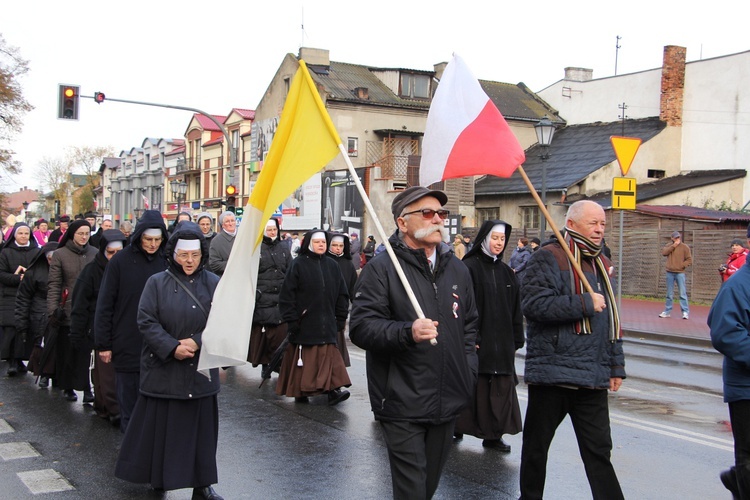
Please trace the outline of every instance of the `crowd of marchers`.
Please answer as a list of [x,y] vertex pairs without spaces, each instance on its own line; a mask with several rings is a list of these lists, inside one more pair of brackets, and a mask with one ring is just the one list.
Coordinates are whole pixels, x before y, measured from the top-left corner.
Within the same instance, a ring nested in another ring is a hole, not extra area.
[[[601,253],[605,214],[597,204],[581,201],[570,208],[562,241],[519,240],[508,265],[502,260],[513,228],[501,219],[483,222],[474,241],[465,235],[446,245],[446,194],[414,186],[396,196],[391,207],[396,228],[388,240],[389,252],[370,235],[362,246],[357,235],[312,229],[302,236],[282,232],[278,220],[271,218],[263,228],[254,311],[247,359],[267,379],[277,372],[275,392],[300,404],[321,396],[331,407],[349,399],[347,331],[352,342],[366,351],[369,398],[388,450],[394,498],[432,498],[452,446],[468,435],[481,439],[484,447],[501,452],[511,451],[502,435],[523,433],[520,488],[522,499],[543,497],[547,453],[557,426],[570,413],[594,498],[623,497],[612,465],[607,390],[617,391],[624,377],[624,362],[609,259]],[[225,271],[238,229],[234,213],[224,211],[215,223],[210,214],[180,214],[168,228],[160,212],[147,209],[135,226],[99,227],[94,213],[72,221],[63,215],[54,233],[40,221],[35,229],[20,221],[7,228],[0,256],[2,358],[7,364],[8,381],[33,371],[40,389],[60,391],[61,400],[74,403],[81,392],[83,403],[124,433],[113,475],[128,481],[148,484],[155,492],[193,487],[193,498],[221,499],[213,486],[217,483],[218,402],[219,382],[216,368],[208,378],[197,373],[203,333],[218,282]],[[525,380],[529,385],[529,402],[524,422],[516,393],[515,352],[527,343]],[[577,276],[563,250],[567,247],[585,278]]]

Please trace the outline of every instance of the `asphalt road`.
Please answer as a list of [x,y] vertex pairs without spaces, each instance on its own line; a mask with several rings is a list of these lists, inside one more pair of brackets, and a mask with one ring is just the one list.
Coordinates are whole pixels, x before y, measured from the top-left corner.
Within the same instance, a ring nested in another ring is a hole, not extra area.
[[[385,447],[377,424],[372,419],[366,389],[364,352],[350,345],[351,359],[352,398],[336,407],[327,407],[324,396],[302,405],[274,394],[275,377],[259,390],[260,370],[247,366],[222,372],[223,386],[220,396],[219,483],[215,488],[227,499],[241,498],[382,499],[391,497],[390,475]],[[733,462],[732,443],[726,407],[720,396],[720,356],[707,350],[676,348],[645,343],[626,343],[628,377],[622,389],[610,397],[614,444],[613,459],[626,497],[643,499],[730,498],[718,479],[718,472]],[[0,380],[0,498],[99,499],[159,498],[145,485],[134,485],[114,478],[112,473],[121,437],[119,431],[94,415],[90,406],[66,402],[58,391],[37,389],[29,375]],[[435,499],[517,499],[521,434],[505,438],[514,447],[509,455],[482,448],[481,440],[468,436],[454,446]],[[545,499],[591,498],[569,420],[565,419],[551,447]],[[177,490],[163,496],[169,499],[190,499],[191,490]],[[519,384],[519,396],[525,412],[526,388]],[[517,359],[518,372],[523,374],[523,350]],[[33,495],[34,488],[58,490]]]

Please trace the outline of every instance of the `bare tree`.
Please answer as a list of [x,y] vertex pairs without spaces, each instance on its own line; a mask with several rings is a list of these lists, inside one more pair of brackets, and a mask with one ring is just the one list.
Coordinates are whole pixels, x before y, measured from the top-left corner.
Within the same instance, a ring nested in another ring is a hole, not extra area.
[[72,165],[75,170],[83,172],[86,179],[86,184],[79,189],[75,200],[74,207],[75,211],[83,213],[89,211],[93,211],[95,207],[95,188],[100,185],[100,180],[99,170],[103,157],[114,155],[112,146],[101,146],[94,147],[86,146],[72,146],[67,148],[67,153],[68,163]]
[[10,145],[15,135],[21,131],[22,125],[22,117],[33,108],[24,98],[19,80],[21,76],[28,72],[28,62],[20,57],[18,48],[8,45],[0,34],[0,178],[4,174],[15,174],[20,172],[20,164],[13,157],[14,152],[10,149]]
[[[52,158],[44,156],[39,163],[37,169],[37,174],[40,181],[44,185],[50,190],[53,195],[55,200],[59,200],[61,208],[68,206],[68,200],[70,192],[70,180],[71,166],[69,162],[58,157]],[[48,211],[52,211],[52,207],[47,207]]]

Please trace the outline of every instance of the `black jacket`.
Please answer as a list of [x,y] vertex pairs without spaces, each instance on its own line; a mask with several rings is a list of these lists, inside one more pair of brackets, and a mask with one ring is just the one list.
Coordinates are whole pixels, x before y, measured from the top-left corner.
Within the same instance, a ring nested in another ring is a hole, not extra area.
[[[113,257],[106,266],[96,307],[94,328],[96,349],[102,351],[112,351],[112,361],[117,371],[132,372],[139,372],[142,340],[136,321],[139,301],[145,284],[149,277],[166,269],[167,265],[163,250],[167,240],[167,232],[160,213],[155,210],[146,210],[132,235],[131,243]],[[151,228],[161,228],[163,241],[155,254],[149,254],[142,249],[140,240],[144,231]]]
[[15,316],[16,330],[22,334],[26,333],[39,346],[47,325],[47,283],[49,268],[46,252],[57,248],[58,242],[52,242],[46,244],[32,261],[26,272],[16,295]]
[[431,273],[425,252],[408,248],[399,238],[397,231],[389,240],[419,303],[426,317],[439,322],[437,343],[434,347],[428,342],[414,343],[410,326],[417,317],[387,252],[376,255],[363,269],[356,286],[350,321],[350,337],[353,343],[367,351],[367,375],[371,406],[377,420],[441,423],[454,419],[469,402],[474,391],[477,369],[475,342],[478,323],[478,316],[469,271],[446,244],[440,245],[435,275]]
[[[307,232],[300,247],[300,255],[292,261],[285,278],[279,299],[279,307],[283,321],[287,322],[291,343],[301,345],[337,344],[337,331],[343,328],[348,314],[349,302],[347,286],[336,263],[325,255],[317,255],[309,249],[311,237],[317,230]],[[326,234],[327,241],[330,241],[330,235]]]
[[[140,362],[140,392],[150,397],[176,399],[195,399],[216,394],[220,390],[218,369],[210,369],[210,378],[198,373],[197,369],[203,332],[207,322],[207,316],[175,279],[184,284],[200,302],[206,311],[210,311],[212,299],[220,278],[206,268],[209,255],[209,246],[197,224],[185,220],[174,230],[165,250],[169,264],[169,273],[161,272],[149,278],[144,288],[138,309],[137,322],[139,330],[143,337],[143,344]],[[201,240],[202,264],[191,276],[186,276],[181,267],[172,260],[175,244],[180,238]],[[200,348],[193,358],[178,360],[173,356],[180,339],[192,338]]]
[[[542,246],[530,259],[522,287],[522,309],[527,321],[527,344],[524,379],[526,383],[545,385],[569,385],[588,388],[608,389],[612,377],[625,377],[623,348],[621,340],[609,342],[609,316],[606,309],[601,313],[594,312],[593,301],[589,293],[577,294],[573,292],[570,264],[564,251],[555,237]],[[583,258],[581,266],[589,282],[595,290],[604,290],[599,273],[594,273],[590,259]],[[575,334],[575,322],[589,317],[593,334]],[[604,256],[606,268],[611,268],[611,262]],[[613,280],[612,287],[617,287]]]
[[95,317],[96,304],[105,270],[109,261],[105,255],[107,245],[114,241],[120,241],[125,244],[127,237],[119,230],[111,229],[100,232],[98,252],[91,263],[87,264],[78,276],[71,298],[71,323],[69,336],[71,341],[80,350],[90,351],[94,346],[94,334],[93,330]]
[[24,223],[20,222],[15,224],[11,233],[0,251],[0,326],[15,326],[15,305],[16,295],[22,280],[22,273],[16,274],[18,266],[28,269],[34,259],[40,252],[36,239],[31,235],[28,246],[22,247],[18,246],[15,239],[15,232],[20,227],[29,227]]
[[327,252],[328,257],[332,258],[336,262],[340,269],[345,282],[346,283],[350,301],[353,300],[353,291],[358,276],[357,273],[357,269],[353,263],[351,254],[349,237],[346,234],[332,233],[330,237],[337,236],[342,236],[344,240],[344,249],[342,255],[336,255],[330,252]]
[[[282,321],[281,314],[278,307],[280,293],[287,270],[292,260],[289,248],[279,237],[273,240],[267,236],[263,236],[260,255],[257,283],[255,308],[253,318],[253,323],[278,326]],[[279,226],[278,220],[274,219],[278,230]]]
[[524,345],[523,319],[520,302],[520,286],[517,278],[512,269],[502,261],[503,252],[495,259],[484,253],[481,243],[496,224],[506,224],[506,244],[510,239],[512,227],[507,222],[499,221],[485,221],[478,232],[477,243],[462,260],[471,273],[479,317],[479,331],[477,338],[479,365],[479,373],[497,375],[515,375],[515,351]]

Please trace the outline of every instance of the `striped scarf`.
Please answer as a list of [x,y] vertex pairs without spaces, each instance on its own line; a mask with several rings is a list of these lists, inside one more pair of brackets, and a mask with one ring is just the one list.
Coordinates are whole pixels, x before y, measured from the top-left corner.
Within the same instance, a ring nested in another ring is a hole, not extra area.
[[[605,287],[604,295],[607,303],[605,310],[609,316],[609,339],[612,343],[621,338],[619,314],[614,292],[610,281],[609,274],[600,255],[602,247],[596,244],[579,233],[566,227],[565,239],[574,257],[580,266],[583,257],[593,260],[594,271],[600,274]],[[571,266],[570,272],[572,277],[573,289],[576,294],[582,294],[586,291],[578,275]],[[585,317],[582,321],[576,322],[576,334],[592,334],[589,317]]]

